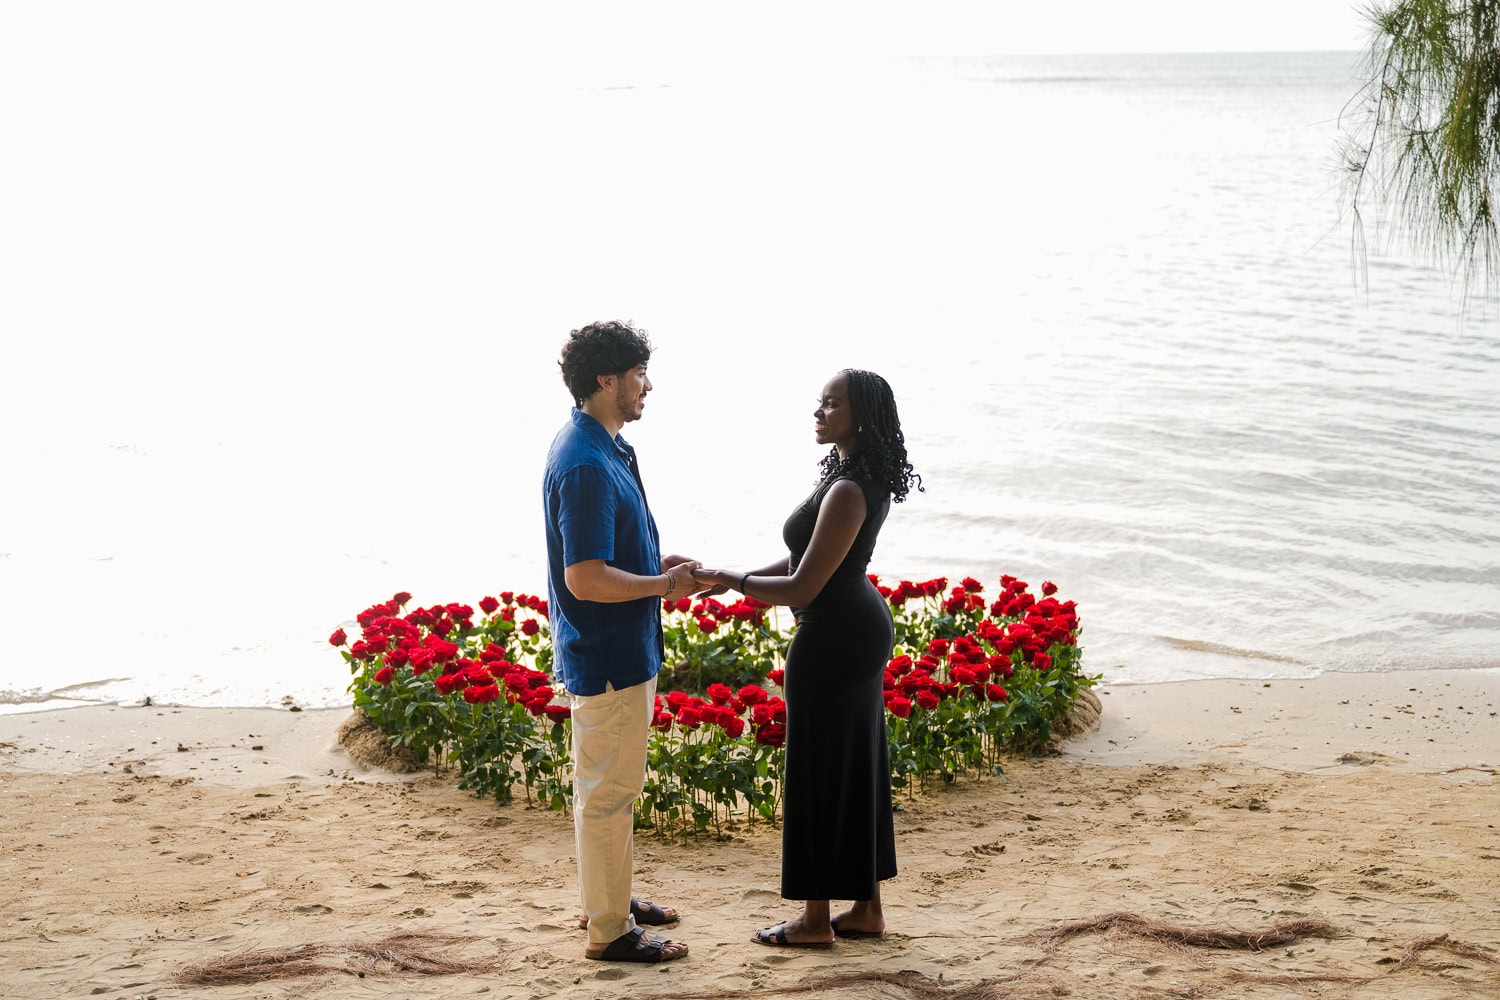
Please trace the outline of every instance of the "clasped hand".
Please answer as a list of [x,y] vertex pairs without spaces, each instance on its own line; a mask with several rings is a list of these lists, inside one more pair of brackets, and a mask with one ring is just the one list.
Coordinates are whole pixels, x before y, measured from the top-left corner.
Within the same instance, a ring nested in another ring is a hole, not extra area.
[[701,562],[684,556],[674,554],[666,556],[662,561],[663,572],[670,576],[675,586],[687,583],[682,576],[684,570],[691,578],[691,587],[682,591],[683,596],[698,597],[710,597],[725,593],[729,588],[729,583],[736,579],[733,575],[721,570],[703,568]]
[[696,587],[702,588],[697,596],[706,597],[716,596],[725,592],[730,589],[729,584],[735,577],[723,570],[704,568],[700,565],[693,573]]

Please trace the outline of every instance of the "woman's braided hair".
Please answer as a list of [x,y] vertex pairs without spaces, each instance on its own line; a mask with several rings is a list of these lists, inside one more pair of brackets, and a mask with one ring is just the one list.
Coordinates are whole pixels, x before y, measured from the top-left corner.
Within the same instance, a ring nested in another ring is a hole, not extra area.
[[849,401],[857,429],[856,442],[847,460],[841,460],[836,447],[821,461],[820,468],[824,481],[853,473],[885,489],[896,503],[903,502],[910,490],[925,491],[920,478],[909,463],[893,392],[884,378],[872,372],[847,368],[839,373],[845,378]]

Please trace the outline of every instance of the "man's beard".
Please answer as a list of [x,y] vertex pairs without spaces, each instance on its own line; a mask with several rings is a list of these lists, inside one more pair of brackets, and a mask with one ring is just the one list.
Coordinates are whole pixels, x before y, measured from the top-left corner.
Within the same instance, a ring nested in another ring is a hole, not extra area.
[[640,394],[628,394],[623,387],[617,390],[616,401],[617,409],[623,422],[632,422],[641,418],[642,413],[638,404],[640,399]]

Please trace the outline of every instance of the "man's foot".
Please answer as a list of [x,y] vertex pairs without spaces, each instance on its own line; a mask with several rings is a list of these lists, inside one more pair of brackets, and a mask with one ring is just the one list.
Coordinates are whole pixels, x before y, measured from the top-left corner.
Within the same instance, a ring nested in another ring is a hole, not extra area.
[[881,937],[885,930],[885,923],[881,915],[862,910],[857,906],[830,919],[830,924],[836,936],[849,939]]
[[821,934],[807,930],[799,918],[783,922],[775,926],[758,930],[752,936],[752,940],[760,944],[775,947],[827,948],[832,946],[834,942],[832,928],[825,928]]
[[651,964],[679,959],[687,955],[688,947],[686,943],[651,935],[639,927],[606,944],[591,944],[586,947],[585,957],[592,960]]
[[[638,925],[653,926],[663,926],[676,923],[679,919],[679,913],[673,907],[664,907],[647,900],[639,900],[632,897],[630,901],[631,913]],[[583,914],[579,920],[579,928],[586,930],[589,924],[589,917]]]

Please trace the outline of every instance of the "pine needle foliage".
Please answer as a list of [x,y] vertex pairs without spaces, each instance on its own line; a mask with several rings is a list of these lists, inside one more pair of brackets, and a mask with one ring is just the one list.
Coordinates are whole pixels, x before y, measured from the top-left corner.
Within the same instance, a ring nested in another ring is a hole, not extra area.
[[1481,271],[1490,289],[1500,273],[1500,239],[1496,215],[1497,178],[1500,174],[1500,0],[1381,0],[1364,12],[1372,27],[1363,86],[1350,105],[1355,109],[1347,116],[1342,156],[1348,175],[1347,202],[1353,214],[1353,242],[1357,260],[1365,261],[1363,222],[1367,198],[1388,209],[1399,232],[1441,266],[1463,275],[1465,290]]

